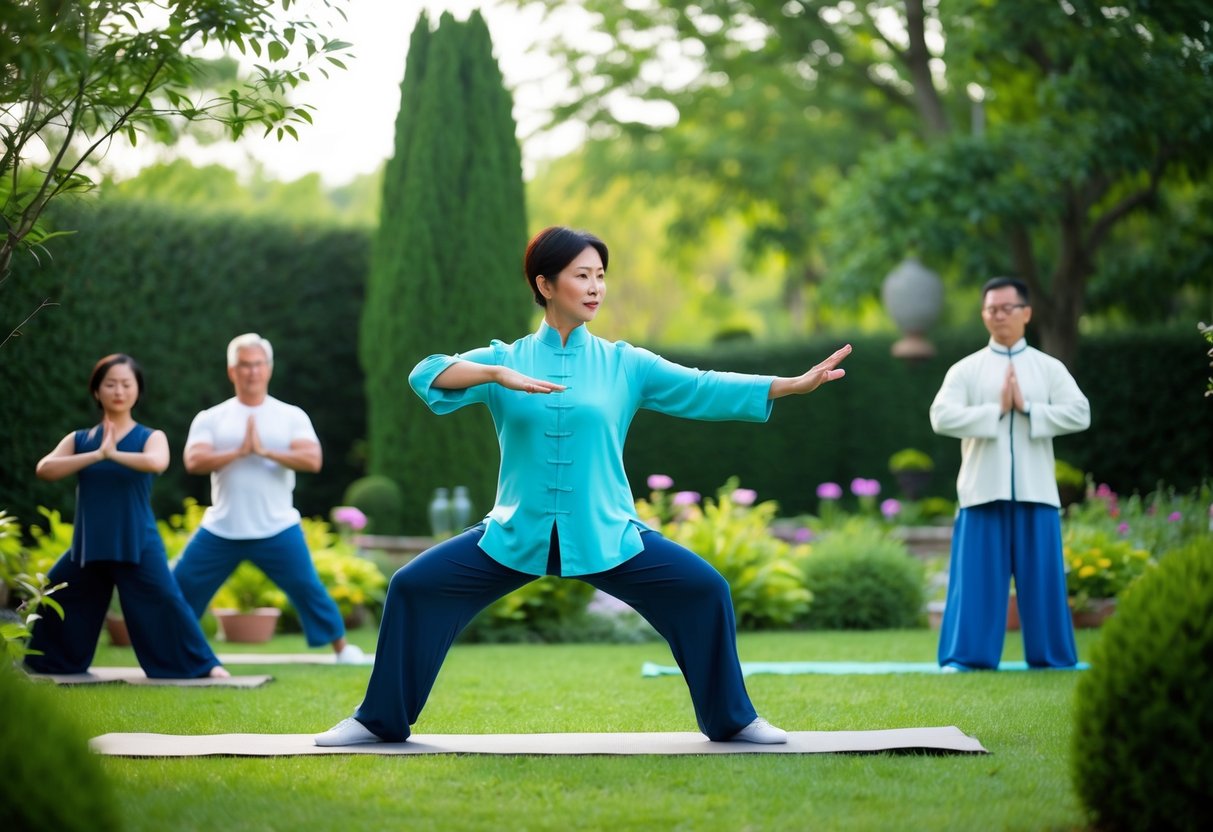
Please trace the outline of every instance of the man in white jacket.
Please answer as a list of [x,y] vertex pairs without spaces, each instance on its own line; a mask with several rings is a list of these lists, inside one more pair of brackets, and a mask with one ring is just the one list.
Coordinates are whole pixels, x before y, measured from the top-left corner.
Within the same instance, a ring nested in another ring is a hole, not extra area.
[[962,461],[957,484],[959,511],[954,526],[948,592],[937,657],[941,666],[962,670],[998,667],[1003,647],[1010,581],[1014,575],[1026,660],[1030,667],[1071,667],[1078,662],[1068,604],[1060,527],[1060,501],[1054,473],[1053,437],[1085,430],[1090,422],[1089,403],[1063,363],[1027,345],[1024,334],[1032,313],[1026,284],[1013,278],[993,278],[983,288],[982,318],[991,336],[988,346],[951,366],[931,406],[930,419],[935,433],[961,438]]

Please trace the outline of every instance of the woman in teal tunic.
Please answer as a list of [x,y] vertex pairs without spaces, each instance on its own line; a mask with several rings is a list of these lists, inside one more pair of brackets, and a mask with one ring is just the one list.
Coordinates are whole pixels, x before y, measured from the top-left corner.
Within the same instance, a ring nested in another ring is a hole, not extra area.
[[529,244],[523,264],[536,301],[545,311],[538,331],[510,344],[500,342],[456,356],[434,355],[422,360],[409,375],[412,388],[437,415],[474,403],[487,405],[493,417],[502,453],[496,503],[484,521],[422,554],[398,571],[390,582],[373,670],[364,700],[353,716],[314,738],[319,746],[405,740],[423,706],[450,645],[475,614],[501,596],[545,574],[577,577],[633,606],[667,640],[687,682],[699,728],[710,740],[785,743],[787,734],[759,717],[746,692],[736,647],[734,614],[728,582],[703,559],[644,525],[638,518],[623,466],[623,444],[634,414],[642,408],[691,419],[766,421],[774,398],[808,392],[845,374],[837,365],[851,352],[847,345],[797,378],[705,372],[673,364],[644,349],[591,336],[585,325],[595,317],[606,293],[607,246],[593,235],[557,226],[540,232]]
[[33,672],[55,674],[86,673],[94,655],[98,637],[116,586],[135,654],[143,670],[152,678],[225,677],[229,675],[216,658],[170,572],[150,502],[153,479],[169,465],[169,450],[165,434],[137,423],[130,413],[143,394],[143,374],[133,358],[119,353],[98,360],[90,376],[89,389],[103,415],[99,425],[70,433],[37,465],[37,477],[52,481],[77,474],[77,495],[72,545],[49,572],[50,584],[66,584],[52,596],[63,606],[64,618],[49,612],[35,623],[29,647],[39,653],[27,656],[24,663]]

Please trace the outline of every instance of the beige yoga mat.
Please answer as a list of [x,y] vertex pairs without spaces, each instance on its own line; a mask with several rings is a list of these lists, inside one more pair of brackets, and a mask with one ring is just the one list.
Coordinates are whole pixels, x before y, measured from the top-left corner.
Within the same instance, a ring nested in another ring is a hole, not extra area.
[[790,732],[787,745],[760,745],[742,742],[710,742],[700,733],[571,733],[537,734],[417,734],[404,743],[382,743],[324,748],[313,745],[313,734],[256,734],[176,735],[145,733],[110,733],[89,740],[91,749],[103,755],[134,757],[237,756],[285,756],[319,754],[386,754],[621,755],[752,754],[757,753],[793,754],[914,750],[962,753],[988,753],[978,740],[966,735],[954,726],[860,731]]
[[61,685],[120,683],[154,686],[207,687],[219,686],[248,688],[257,687],[273,679],[271,675],[236,675],[226,678],[191,678],[175,679],[149,678],[140,667],[91,667],[87,673],[79,674],[30,674],[33,679],[48,680]]
[[[303,664],[336,665],[336,655],[332,651],[325,653],[230,653],[218,654],[217,658],[223,665],[265,665],[288,664]],[[349,666],[369,665],[373,664],[374,654],[366,654],[363,660],[355,665],[344,665]]]

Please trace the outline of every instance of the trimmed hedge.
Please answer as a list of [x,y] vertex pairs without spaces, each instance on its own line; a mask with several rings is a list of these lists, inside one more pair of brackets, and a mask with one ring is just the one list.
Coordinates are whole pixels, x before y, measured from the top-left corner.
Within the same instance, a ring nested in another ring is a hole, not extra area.
[[56,225],[79,231],[52,244],[55,259],[38,269],[29,258],[18,258],[14,273],[0,291],[0,317],[13,326],[47,297],[60,305],[42,312],[0,351],[0,419],[5,441],[0,443],[0,504],[27,524],[38,519],[37,504],[72,511],[75,479],[47,484],[34,478],[34,464],[71,430],[95,424],[98,414],[87,390],[88,374],[97,358],[112,352],[130,352],[145,367],[146,395],[133,414],[140,421],[167,432],[173,462],[152,493],[158,516],[168,516],[189,495],[209,504],[209,478],[185,474],[181,457],[189,426],[196,413],[234,395],[226,374],[225,345],[236,334],[255,330],[270,339],[276,351],[271,395],[306,409],[326,451],[322,473],[297,477],[296,502],[304,514],[326,514],[362,469],[351,453],[365,429],[362,377],[356,354],[357,325],[369,252],[367,232],[313,228],[245,218],[198,217],[161,206],[88,201],[56,211]]
[[1072,742],[1072,772],[1076,790],[1100,830],[1194,830],[1207,828],[1208,801],[1213,791],[1213,695],[1213,538],[1205,537],[1166,555],[1155,569],[1143,576],[1118,598],[1118,611],[1106,624],[1091,657],[1091,670],[1081,676],[1076,690],[1075,725]]

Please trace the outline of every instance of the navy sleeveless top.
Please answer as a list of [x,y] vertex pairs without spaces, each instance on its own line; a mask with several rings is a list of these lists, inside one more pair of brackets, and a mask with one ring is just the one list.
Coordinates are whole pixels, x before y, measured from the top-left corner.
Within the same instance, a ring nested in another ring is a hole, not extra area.
[[[166,556],[151,507],[150,496],[155,474],[135,470],[108,459],[82,468],[78,473],[71,559],[81,565],[100,561],[139,564],[145,555]],[[116,445],[119,451],[139,453],[154,430],[137,423]],[[100,448],[103,432],[99,426],[75,432],[75,453],[84,453]]]

